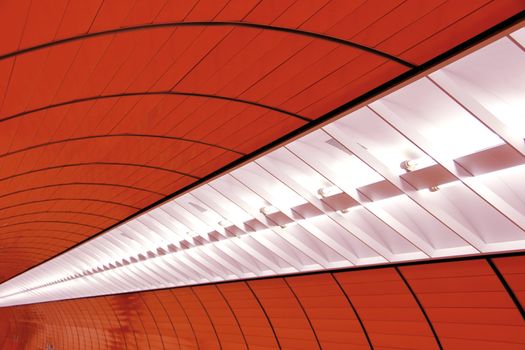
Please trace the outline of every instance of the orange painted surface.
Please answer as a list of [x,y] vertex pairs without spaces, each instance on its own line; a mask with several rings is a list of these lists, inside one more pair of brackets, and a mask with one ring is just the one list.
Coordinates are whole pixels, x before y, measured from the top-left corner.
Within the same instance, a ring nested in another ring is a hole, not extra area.
[[525,305],[525,256],[519,256],[515,257],[502,259],[493,259],[494,262],[497,267],[505,277],[510,287],[514,292],[516,296],[522,305]]
[[[274,30],[230,25],[212,26],[213,22],[240,22],[306,31],[346,40],[401,58],[416,66],[422,64],[524,9],[524,2],[510,0],[432,1],[269,1],[207,1],[135,0],[129,1],[7,0],[0,3],[0,104],[0,276],[0,282],[55,255],[241,157],[308,123],[302,117],[313,120],[407,71],[408,67],[388,58],[322,38]],[[224,342],[239,342],[232,324],[225,325],[233,334]],[[203,22],[192,26],[173,25],[181,22]],[[310,342],[311,334],[305,332],[305,341]],[[202,318],[190,312],[188,317]]]
[[[487,262],[483,260],[475,260],[451,263],[441,263],[425,266],[414,266],[404,267],[400,269],[420,300],[428,315],[445,349],[464,349],[468,348],[485,349],[503,348],[508,349],[523,349],[525,342],[524,321],[511,299]],[[508,261],[509,257],[501,260]]]
[[409,290],[394,268],[385,268],[385,269],[357,271],[352,273],[335,274],[343,289],[348,295],[368,332],[373,348],[393,348],[397,347],[406,348],[415,347],[421,349],[438,349],[436,341],[425,318]]
[[[399,272],[393,267],[386,267],[340,272],[216,284],[38,304],[0,309],[0,349],[41,349],[48,344],[60,349],[279,349],[366,349],[392,349],[396,348],[437,349],[437,341],[431,330],[431,325],[444,349],[523,349],[525,345],[525,322],[492,268],[483,258],[474,260],[417,264],[399,267]],[[523,284],[523,255],[493,259],[506,282],[519,293]]]

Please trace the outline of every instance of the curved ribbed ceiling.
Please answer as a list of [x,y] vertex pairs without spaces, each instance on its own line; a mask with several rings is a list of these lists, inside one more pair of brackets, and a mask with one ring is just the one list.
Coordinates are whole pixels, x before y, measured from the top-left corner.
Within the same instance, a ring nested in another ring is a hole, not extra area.
[[4,1],[0,6],[0,31],[10,34],[0,42],[0,234],[0,281],[5,280],[116,224],[124,219],[295,130],[308,125],[332,110],[405,73],[415,69],[442,53],[522,11],[524,4],[514,1],[471,1],[459,4],[454,1],[363,1],[347,2],[325,1],[131,1]]

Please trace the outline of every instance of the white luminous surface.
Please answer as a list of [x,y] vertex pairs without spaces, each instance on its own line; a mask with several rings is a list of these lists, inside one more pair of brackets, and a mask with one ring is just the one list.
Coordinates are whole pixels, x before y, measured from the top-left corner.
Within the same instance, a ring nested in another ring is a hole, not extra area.
[[157,207],[39,266],[0,285],[0,306],[4,306],[285,274],[451,256],[525,249],[525,68],[524,33],[522,29],[474,52],[325,126]]

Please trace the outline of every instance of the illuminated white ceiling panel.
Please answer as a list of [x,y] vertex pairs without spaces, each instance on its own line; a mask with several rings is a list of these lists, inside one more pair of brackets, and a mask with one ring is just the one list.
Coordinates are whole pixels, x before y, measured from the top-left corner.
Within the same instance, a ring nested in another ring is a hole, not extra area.
[[291,273],[439,257],[525,249],[525,52],[523,46],[525,35],[522,29],[479,50],[270,153],[154,209],[1,285],[0,306],[46,301]]

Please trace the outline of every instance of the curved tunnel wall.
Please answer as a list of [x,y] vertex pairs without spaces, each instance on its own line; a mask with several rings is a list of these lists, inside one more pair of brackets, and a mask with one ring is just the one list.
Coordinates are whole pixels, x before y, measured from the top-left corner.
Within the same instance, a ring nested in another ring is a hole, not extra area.
[[522,17],[525,3],[516,0],[426,1],[344,1],[246,0],[180,1],[158,0],[137,1],[3,0],[0,4],[0,30],[8,34],[0,43],[0,280],[4,281],[82,242],[153,204],[185,190],[279,139],[337,113],[341,105],[352,106],[373,93],[388,88],[394,79],[419,73],[445,53],[457,50],[467,42],[481,40]]
[[525,254],[510,256],[403,265],[325,273],[215,284],[30,305],[0,309],[0,348],[5,349],[287,349],[523,349],[525,345],[525,327],[523,308],[525,301]]

